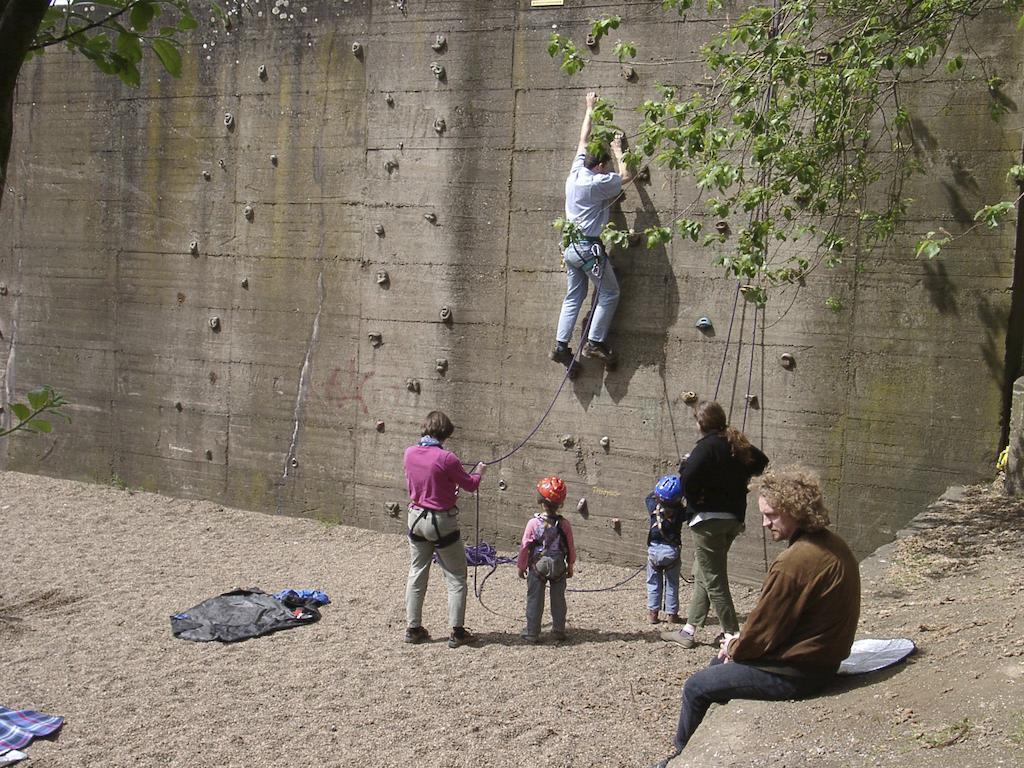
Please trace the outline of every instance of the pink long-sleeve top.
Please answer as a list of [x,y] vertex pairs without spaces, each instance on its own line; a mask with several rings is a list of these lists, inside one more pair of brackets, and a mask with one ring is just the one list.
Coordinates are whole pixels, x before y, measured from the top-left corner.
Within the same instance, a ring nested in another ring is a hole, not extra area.
[[[525,571],[529,566],[530,551],[534,542],[542,537],[545,525],[543,514],[537,514],[529,520],[524,532],[517,560],[517,566],[520,571]],[[561,517],[559,524],[565,536],[568,564],[573,565],[576,560],[576,552],[571,524],[567,518]]]
[[476,491],[481,481],[481,475],[467,473],[456,455],[438,446],[427,446],[413,445],[406,449],[404,456],[404,466],[410,500],[418,506],[438,511],[450,509],[456,505],[458,487],[471,492]]

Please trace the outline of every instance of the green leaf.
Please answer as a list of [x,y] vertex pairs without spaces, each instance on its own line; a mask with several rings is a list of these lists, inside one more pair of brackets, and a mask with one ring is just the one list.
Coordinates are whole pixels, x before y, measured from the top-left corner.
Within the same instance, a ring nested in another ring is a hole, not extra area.
[[829,296],[824,303],[827,308],[834,313],[840,312],[843,308],[843,304],[841,300],[833,296]]
[[126,59],[122,59],[116,63],[116,73],[121,80],[127,85],[134,87],[139,87],[141,80],[140,73],[134,63]]
[[52,426],[50,422],[42,419],[36,418],[27,424],[27,427],[37,430],[43,433],[48,433],[52,432]]
[[194,17],[190,14],[187,14],[182,16],[177,25],[178,30],[183,32],[195,29],[198,27],[198,23]]
[[50,399],[50,392],[46,389],[38,389],[27,393],[27,398],[31,407],[31,409],[37,411],[43,408]]
[[116,48],[117,52],[127,60],[136,64],[142,60],[142,48],[138,36],[129,32],[123,32],[117,37]]
[[28,419],[31,413],[30,409],[25,405],[21,403],[12,403],[8,405],[11,411],[19,420],[23,422]]
[[143,1],[132,7],[129,16],[132,27],[139,32],[145,32],[156,13],[156,7],[152,3]]
[[179,50],[175,44],[169,41],[161,39],[155,39],[151,41],[151,46],[163,65],[166,71],[174,77],[180,77],[181,74],[182,62]]

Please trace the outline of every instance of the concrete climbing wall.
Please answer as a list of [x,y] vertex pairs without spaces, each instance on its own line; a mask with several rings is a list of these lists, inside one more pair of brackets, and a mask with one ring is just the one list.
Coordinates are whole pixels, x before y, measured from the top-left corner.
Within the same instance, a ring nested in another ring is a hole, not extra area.
[[[727,14],[674,19],[652,2],[571,2],[562,7],[532,8],[529,0],[257,1],[229,34],[206,27],[187,49],[185,75],[174,81],[149,64],[142,89],[128,90],[75,58],[53,51],[25,68],[19,93],[12,176],[0,215],[0,365],[6,398],[48,382],[69,397],[72,422],[46,436],[8,440],[6,467],[221,500],[227,504],[399,532],[403,529],[401,454],[428,410],[444,408],[459,427],[450,445],[467,461],[504,455],[526,437],[550,404],[563,370],[546,359],[564,286],[553,229],[588,87],[616,100],[626,130],[638,122],[631,112],[660,81],[699,82],[702,73],[688,62]],[[763,316],[742,301],[706,252],[688,243],[617,253],[622,299],[610,340],[623,356],[618,371],[605,373],[592,363],[565,390],[528,446],[489,473],[480,496],[481,536],[511,548],[532,508],[533,485],[543,474],[560,473],[570,483],[569,509],[584,556],[641,563],[646,530],[641,498],[696,438],[682,392],[720,397],[739,425],[779,463],[802,461],[822,471],[840,530],[862,555],[886,540],[943,487],[990,476],[999,441],[1004,348],[1014,260],[1012,231],[974,232],[932,263],[914,259],[912,243],[921,232],[945,226],[957,232],[978,206],[1012,193],[1003,175],[1019,153],[1020,133],[988,118],[988,95],[977,84],[938,80],[921,87],[911,105],[928,176],[916,183],[917,206],[890,248],[776,294]],[[635,81],[625,80],[608,49],[578,78],[568,79],[544,51],[553,27],[582,39],[589,19],[610,11],[623,15],[621,36],[640,44]],[[696,195],[690,183],[654,168],[650,182],[630,190],[616,217],[635,228],[672,220]],[[1006,93],[1019,98],[1021,55],[1011,23],[981,20],[973,50],[1002,64]],[[735,573],[756,580],[771,552],[753,516],[733,559]],[[843,300],[838,315],[822,306],[829,294]],[[470,529],[476,507],[469,497],[462,505]],[[693,324],[704,315],[715,327],[703,333]],[[573,510],[581,496],[589,501],[586,517]]]

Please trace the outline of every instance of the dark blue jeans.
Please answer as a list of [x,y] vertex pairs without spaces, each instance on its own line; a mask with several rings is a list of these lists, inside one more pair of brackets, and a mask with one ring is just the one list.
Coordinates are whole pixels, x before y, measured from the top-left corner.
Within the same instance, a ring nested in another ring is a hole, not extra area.
[[690,676],[683,688],[681,708],[674,744],[678,750],[682,751],[701,722],[712,703],[724,704],[735,698],[742,699],[775,701],[804,698],[818,692],[826,686],[834,676],[828,675],[817,675],[812,678],[788,676],[769,672],[737,662],[723,663],[716,656],[708,667]]

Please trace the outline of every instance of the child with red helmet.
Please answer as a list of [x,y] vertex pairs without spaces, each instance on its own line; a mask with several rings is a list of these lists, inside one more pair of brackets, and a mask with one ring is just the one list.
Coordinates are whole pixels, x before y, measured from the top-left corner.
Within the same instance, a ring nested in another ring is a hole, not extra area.
[[545,585],[549,586],[553,636],[559,641],[567,639],[565,624],[567,608],[565,599],[566,579],[572,577],[576,555],[571,523],[558,513],[566,498],[567,492],[564,481],[555,475],[541,479],[537,486],[538,496],[537,501],[541,508],[528,522],[524,532],[517,562],[520,577],[528,580],[526,626],[521,635],[526,642],[534,643],[538,642],[545,597]]

